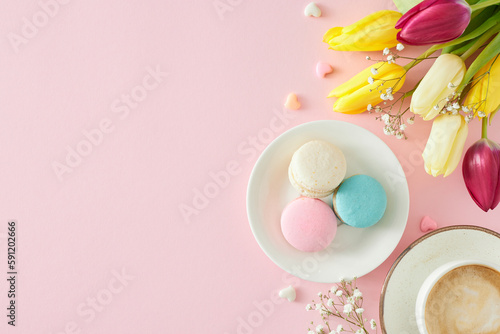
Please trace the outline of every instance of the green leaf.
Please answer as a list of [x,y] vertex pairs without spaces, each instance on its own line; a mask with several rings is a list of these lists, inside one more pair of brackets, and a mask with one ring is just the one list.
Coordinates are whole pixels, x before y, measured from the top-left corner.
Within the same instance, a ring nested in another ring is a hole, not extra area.
[[478,71],[492,59],[499,54],[500,50],[500,34],[497,34],[491,41],[476,58],[467,70],[462,82],[467,85],[468,83]]
[[413,7],[423,1],[424,0],[393,0],[394,3],[398,9],[402,14],[404,14]]

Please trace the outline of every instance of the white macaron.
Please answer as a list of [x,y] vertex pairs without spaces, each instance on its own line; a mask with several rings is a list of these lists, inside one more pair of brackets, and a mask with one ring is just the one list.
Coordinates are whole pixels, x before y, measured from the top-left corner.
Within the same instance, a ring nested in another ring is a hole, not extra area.
[[291,184],[296,189],[304,196],[315,198],[321,198],[332,194],[345,177],[346,171],[346,161],[344,155],[340,149],[331,143],[319,140],[313,140],[301,146],[293,155],[288,171]]

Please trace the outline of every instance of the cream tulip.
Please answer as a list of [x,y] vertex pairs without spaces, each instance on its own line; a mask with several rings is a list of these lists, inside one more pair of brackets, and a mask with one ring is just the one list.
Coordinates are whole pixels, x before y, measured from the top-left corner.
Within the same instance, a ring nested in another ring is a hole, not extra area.
[[424,160],[426,172],[434,177],[443,174],[445,177],[451,174],[457,167],[461,158],[464,146],[468,133],[468,127],[463,116],[459,115],[444,114],[435,118],[427,144],[422,155]]
[[413,94],[410,106],[410,110],[414,113],[422,116],[424,120],[430,120],[437,116],[446,103],[446,98],[457,90],[466,72],[466,68],[462,59],[458,56],[451,54],[444,54],[439,56],[422,80]]

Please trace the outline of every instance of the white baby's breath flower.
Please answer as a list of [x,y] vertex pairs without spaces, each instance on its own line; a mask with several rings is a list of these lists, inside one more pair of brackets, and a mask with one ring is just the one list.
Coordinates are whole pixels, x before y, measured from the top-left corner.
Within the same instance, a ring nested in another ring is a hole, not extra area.
[[339,291],[335,291],[337,292],[335,293],[337,297],[341,297],[343,293],[343,291],[341,290],[337,290]]
[[370,56],[366,56],[366,60],[371,60],[371,57]]
[[322,308],[322,304],[318,304],[320,303],[316,304],[315,305],[315,310],[320,310]]
[[322,292],[318,292],[317,295],[320,297],[322,297]]
[[370,104],[367,105],[367,110],[370,111],[373,109],[372,105]]
[[359,329],[354,333],[357,334],[363,334],[363,331],[360,329]]
[[328,306],[332,307],[334,305],[334,301],[332,299],[328,299],[327,304]]
[[395,136],[397,140],[398,139],[402,139],[404,137],[402,133],[401,132],[397,132]]
[[322,333],[323,331],[323,326],[322,325],[318,325],[316,328],[316,332],[318,333]]
[[376,329],[376,323],[374,319],[371,319],[370,322],[371,329],[374,330]]
[[394,56],[393,55],[389,55],[388,57],[387,55],[387,60],[389,61],[393,61],[394,60]]
[[374,75],[378,74],[378,70],[375,68],[371,68],[371,73]]
[[401,124],[400,126],[400,130],[403,131],[407,128],[407,125],[405,124]]
[[356,311],[356,313],[361,314],[365,311],[364,310],[363,308],[357,308]]
[[355,298],[353,296],[349,296],[351,297],[346,298],[347,303],[354,304],[355,302]]
[[333,286],[330,290],[331,293],[335,293],[338,289],[338,287],[337,286]]
[[390,128],[391,127],[385,126],[383,129],[384,134],[386,135],[390,135],[392,134]]
[[370,76],[369,78],[368,76],[368,82],[369,84],[373,84],[374,83],[374,79]]
[[414,117],[411,117],[407,119],[407,123],[411,125],[412,124],[414,124]]
[[383,101],[384,99],[384,101],[389,99],[387,95],[383,93],[380,95],[380,97]]
[[307,304],[306,306],[306,310],[309,311],[313,309],[311,304]]
[[306,334],[317,334],[313,331],[308,331],[308,333]]
[[468,107],[464,106],[462,106],[462,110],[464,113],[468,113],[470,110]]
[[[359,289],[355,289],[353,292],[353,296],[357,299],[361,298],[363,295]],[[402,130],[404,130],[403,128]]]
[[344,330],[344,329],[342,325],[340,323],[337,327],[336,331],[339,332],[345,331]]
[[448,105],[446,108],[447,111],[452,111],[453,110],[453,106],[452,105]]
[[350,314],[353,310],[353,305],[351,304],[345,304],[344,307],[343,312],[346,314]]
[[389,114],[385,114],[381,116],[382,121],[386,122],[387,125],[387,121],[391,120],[390,119],[390,115]]
[[439,105],[436,105],[432,108],[435,110],[439,110],[440,109]]
[[460,104],[458,102],[454,102],[456,103],[453,103],[452,107],[455,109],[459,109],[460,108]]
[[400,43],[398,43],[396,47],[396,48],[398,51],[402,51],[404,49],[404,45]]
[[483,118],[487,115],[482,111],[479,111],[478,113],[478,117]]
[[383,51],[383,55],[388,55],[390,53],[390,49],[386,47]]

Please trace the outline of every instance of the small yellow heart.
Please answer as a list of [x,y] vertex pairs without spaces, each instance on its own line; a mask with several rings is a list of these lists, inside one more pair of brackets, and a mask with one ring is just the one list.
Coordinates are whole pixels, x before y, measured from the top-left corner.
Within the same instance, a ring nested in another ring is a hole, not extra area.
[[301,106],[300,102],[299,102],[297,97],[296,94],[292,93],[288,94],[286,101],[284,105],[285,108],[291,110],[296,110],[300,108]]

